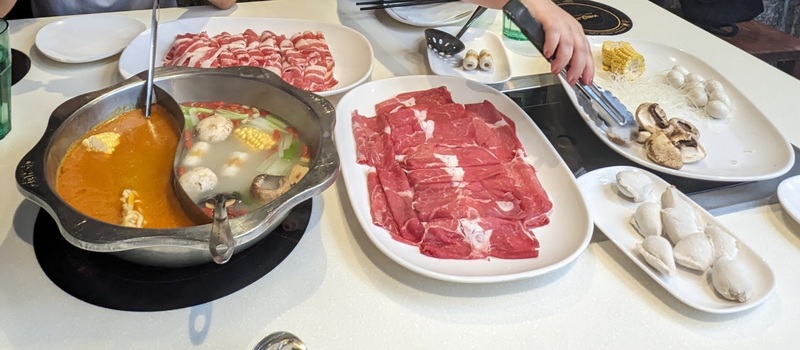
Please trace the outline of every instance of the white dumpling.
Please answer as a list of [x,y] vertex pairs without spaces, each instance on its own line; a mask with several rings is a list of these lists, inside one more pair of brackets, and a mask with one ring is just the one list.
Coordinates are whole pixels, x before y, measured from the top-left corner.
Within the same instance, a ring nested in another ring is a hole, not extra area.
[[709,237],[704,232],[698,232],[688,236],[677,242],[673,250],[673,254],[676,262],[685,267],[703,272],[709,269],[714,262],[714,255],[712,243]]
[[654,236],[659,236],[663,233],[663,228],[661,216],[661,205],[657,202],[645,202],[638,206],[631,219],[631,224],[643,237]]
[[684,208],[665,208],[661,210],[661,215],[663,226],[663,230],[672,242],[678,243],[690,235],[703,231],[702,226],[698,225],[696,220],[692,214],[692,212]]
[[731,300],[741,302],[745,302],[751,298],[753,294],[753,283],[738,259],[721,258],[714,265],[711,272],[711,277],[712,283],[716,291],[725,298]]
[[705,227],[705,232],[711,240],[714,251],[714,260],[722,258],[735,258],[739,250],[738,241],[728,233],[717,226],[710,225]]
[[637,244],[637,250],[644,258],[646,262],[661,273],[671,276],[675,274],[676,267],[672,247],[666,239],[660,236],[647,236],[641,244]]
[[662,193],[661,198],[661,204],[663,209],[670,208],[678,208],[683,209],[691,213],[691,215],[695,220],[698,226],[705,226],[704,221],[697,213],[693,205],[682,197],[680,193],[674,185],[671,185]]
[[621,171],[616,174],[617,186],[620,192],[625,196],[632,199],[635,202],[642,202],[648,199],[653,191],[654,185],[652,180],[645,174],[638,172],[630,171],[624,170],[626,171]]

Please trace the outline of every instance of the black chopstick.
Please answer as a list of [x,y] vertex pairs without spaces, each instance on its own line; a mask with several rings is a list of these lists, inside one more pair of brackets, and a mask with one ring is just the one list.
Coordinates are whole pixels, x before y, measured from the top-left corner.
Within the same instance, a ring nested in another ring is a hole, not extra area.
[[366,10],[387,9],[385,8],[403,7],[421,5],[441,3],[454,2],[460,0],[387,0],[383,1],[358,2],[357,5],[373,5],[369,3],[375,3],[375,6],[368,6],[359,9],[363,11]]

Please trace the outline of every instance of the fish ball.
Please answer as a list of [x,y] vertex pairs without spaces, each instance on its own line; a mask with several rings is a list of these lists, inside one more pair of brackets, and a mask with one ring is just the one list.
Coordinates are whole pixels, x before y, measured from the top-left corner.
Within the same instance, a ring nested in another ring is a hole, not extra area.
[[691,83],[692,82],[705,82],[706,80],[702,75],[695,73],[690,73],[686,75],[686,81]]
[[689,70],[685,67],[680,65],[676,65],[672,67],[673,72],[674,71],[676,71],[680,73],[685,76],[685,75],[689,74]]
[[184,159],[182,164],[185,166],[189,166],[191,167],[199,165],[207,152],[208,152],[210,148],[210,144],[206,142],[199,141],[194,144],[190,149],[186,155]]
[[213,115],[202,120],[197,124],[196,129],[198,139],[207,142],[214,143],[223,141],[229,137],[233,129],[233,124],[231,120],[225,117],[217,115]]
[[718,119],[724,119],[730,115],[730,109],[724,102],[717,100],[713,100],[706,105],[705,108],[706,113],[713,118]]
[[708,96],[705,90],[700,88],[694,88],[688,91],[687,97],[692,104],[697,107],[705,107],[708,102]]
[[667,83],[671,86],[675,88],[680,88],[684,85],[685,81],[685,77],[681,72],[674,70],[672,70],[667,73],[666,78]]
[[726,106],[731,107],[732,102],[729,96],[723,91],[715,91],[709,94],[709,100],[712,101],[718,101],[723,102]]
[[709,94],[718,91],[722,92],[723,90],[724,92],[724,87],[722,83],[720,81],[716,80],[708,80],[705,85],[705,89]]
[[188,193],[203,193],[212,190],[217,185],[218,179],[215,173],[211,169],[204,167],[196,167],[189,170],[179,177],[179,182],[183,189]]

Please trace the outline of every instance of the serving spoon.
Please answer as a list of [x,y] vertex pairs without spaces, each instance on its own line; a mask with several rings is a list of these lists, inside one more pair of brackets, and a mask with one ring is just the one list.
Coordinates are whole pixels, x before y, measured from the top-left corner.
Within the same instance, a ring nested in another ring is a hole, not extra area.
[[441,30],[432,28],[427,29],[424,31],[428,47],[440,56],[448,57],[461,52],[465,49],[465,44],[459,39],[466,31],[473,22],[476,19],[485,12],[488,8],[479,5],[458,33],[454,36]]
[[158,16],[160,5],[160,0],[154,0],[151,18],[151,39],[149,63],[148,68],[146,84],[145,109],[145,118],[149,118],[151,115],[153,99],[153,84],[155,64],[155,60],[157,41]]
[[235,242],[228,217],[227,208],[240,200],[236,195],[227,193],[221,193],[203,201],[207,206],[213,210],[213,220],[211,233],[209,241],[209,250],[215,263],[219,264],[223,264],[229,261],[233,254]]

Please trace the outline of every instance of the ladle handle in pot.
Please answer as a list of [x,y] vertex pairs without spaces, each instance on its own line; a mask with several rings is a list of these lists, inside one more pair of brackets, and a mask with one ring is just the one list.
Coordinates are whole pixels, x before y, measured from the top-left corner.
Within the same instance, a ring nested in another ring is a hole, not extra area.
[[218,264],[224,264],[232,257],[234,250],[234,239],[228,218],[226,201],[227,202],[228,197],[219,194],[214,201],[214,218],[212,226],[212,230],[209,243],[209,249],[213,259]]

